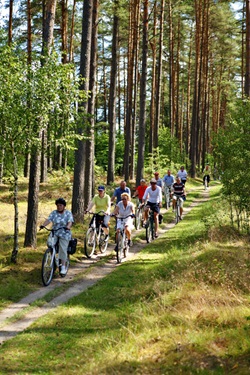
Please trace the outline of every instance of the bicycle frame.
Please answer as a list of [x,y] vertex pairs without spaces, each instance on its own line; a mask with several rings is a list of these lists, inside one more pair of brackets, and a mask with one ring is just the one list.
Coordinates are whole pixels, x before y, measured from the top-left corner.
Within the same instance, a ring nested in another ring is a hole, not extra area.
[[175,211],[176,225],[180,220],[180,215],[181,217],[180,213],[181,199],[183,199],[179,196],[176,196],[176,204]]
[[95,251],[97,245],[98,247],[99,245],[99,251],[100,249],[101,253],[105,253],[107,248],[108,243],[105,240],[105,234],[102,227],[102,222],[100,221],[97,225],[97,217],[100,213],[104,213],[104,211],[97,212],[99,213],[89,212],[89,213],[93,215],[93,220],[87,232],[84,242],[84,247],[85,253],[88,258],[91,258]]
[[171,187],[167,186],[165,186],[164,189],[165,205],[166,209],[170,208],[171,202]]
[[205,175],[204,180],[204,189],[207,190],[208,186],[208,177],[209,176]]
[[149,212],[149,214],[147,222],[145,226],[146,228],[146,239],[147,243],[150,243],[154,238],[154,212],[150,207]]
[[142,222],[143,208],[143,207],[140,202],[138,198],[137,203],[137,204],[135,216],[135,224],[136,230],[139,230]]
[[131,215],[126,216],[128,217],[116,217],[116,218],[121,220],[121,227],[119,228],[119,232],[115,235],[117,235],[116,241],[117,245],[116,257],[117,255],[117,262],[121,264],[122,256],[126,257],[128,253],[129,248],[128,244],[128,240],[125,229],[125,219],[127,219],[129,217],[134,217]]
[[[60,273],[61,267],[59,256],[59,249],[58,240],[56,243],[55,239],[55,235],[56,231],[60,229],[65,229],[63,228],[53,229],[49,229],[46,227],[43,228],[51,232],[51,241],[52,241],[48,246],[44,254],[42,262],[42,268],[41,273],[42,279],[44,286],[48,286],[52,280],[56,268],[58,268]],[[67,273],[69,266],[69,256],[67,253],[67,258],[65,266],[66,268],[66,274],[60,274],[62,276],[60,277],[65,277]]]

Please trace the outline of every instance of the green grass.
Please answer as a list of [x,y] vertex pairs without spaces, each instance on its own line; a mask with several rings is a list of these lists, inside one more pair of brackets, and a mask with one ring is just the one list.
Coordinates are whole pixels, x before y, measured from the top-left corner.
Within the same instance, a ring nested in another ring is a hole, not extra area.
[[[220,203],[219,187],[215,186],[210,192],[210,201],[193,208],[177,226],[143,249],[138,256],[116,268],[115,271],[82,294],[56,309],[38,321],[17,337],[3,344],[0,350],[0,374],[7,374],[155,374],[249,374],[250,364],[250,287],[249,257],[250,247],[247,239],[228,227],[228,218],[223,214],[224,205]],[[196,193],[189,192],[187,205],[192,201]],[[170,220],[172,214],[168,211],[164,216],[164,221]],[[31,260],[33,252],[26,258]]]

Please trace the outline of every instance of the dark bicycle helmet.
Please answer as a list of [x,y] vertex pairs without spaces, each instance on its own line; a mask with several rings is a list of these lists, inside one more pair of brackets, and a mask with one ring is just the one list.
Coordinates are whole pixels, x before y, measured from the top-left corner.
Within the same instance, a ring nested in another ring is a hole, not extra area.
[[62,198],[58,198],[55,202],[56,206],[57,204],[61,204],[65,206],[66,206],[66,201]]

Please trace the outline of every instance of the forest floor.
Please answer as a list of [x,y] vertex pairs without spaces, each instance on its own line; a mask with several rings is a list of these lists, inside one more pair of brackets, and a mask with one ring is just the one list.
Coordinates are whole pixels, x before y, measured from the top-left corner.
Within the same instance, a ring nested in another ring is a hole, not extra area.
[[[107,275],[114,271],[115,268],[120,266],[116,261],[114,249],[114,245],[109,245],[108,250],[108,255],[114,255],[107,258],[107,254],[103,255],[98,255],[92,259],[85,259],[70,267],[66,278],[56,277],[48,287],[43,287],[25,297],[18,302],[12,304],[0,312],[0,344],[14,337],[19,333],[23,331],[27,328],[35,321],[57,307],[59,305],[64,303],[83,292],[103,278]],[[196,206],[209,199],[209,191],[205,191],[199,187],[200,197],[194,200],[188,207],[184,207],[183,218]],[[148,245],[144,240],[137,240],[131,248],[127,258],[123,261],[128,261],[137,256],[141,249]],[[174,220],[170,223],[161,225],[159,232],[159,239],[163,233],[172,229],[176,225]],[[55,293],[55,297],[51,297],[48,303],[41,302],[49,293]],[[138,231],[134,231],[132,239],[136,235]],[[164,214],[165,209],[160,210]]]

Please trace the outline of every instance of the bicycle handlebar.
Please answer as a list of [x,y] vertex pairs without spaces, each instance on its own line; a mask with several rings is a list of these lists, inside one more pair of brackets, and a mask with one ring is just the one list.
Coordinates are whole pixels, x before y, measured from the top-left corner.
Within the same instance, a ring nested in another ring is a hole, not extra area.
[[114,216],[118,219],[125,219],[129,217],[135,218],[134,217],[136,216],[133,214],[131,214],[125,217],[121,217],[114,215],[111,214],[111,216]]
[[86,211],[85,212],[93,215],[97,215],[101,213],[105,214],[103,215],[108,215],[110,214],[106,214],[105,211],[102,210],[98,212]]
[[65,227],[61,227],[56,229],[52,228],[52,229],[45,227],[47,226],[42,226],[42,224],[39,229],[39,230],[46,229],[46,230],[51,232],[55,232],[61,229],[62,229],[66,230],[64,231],[71,230]]

